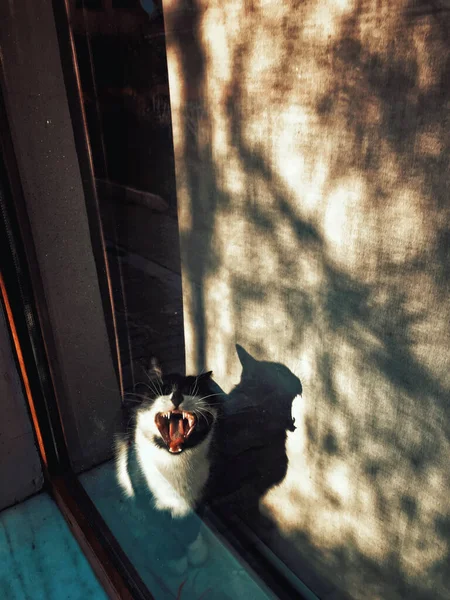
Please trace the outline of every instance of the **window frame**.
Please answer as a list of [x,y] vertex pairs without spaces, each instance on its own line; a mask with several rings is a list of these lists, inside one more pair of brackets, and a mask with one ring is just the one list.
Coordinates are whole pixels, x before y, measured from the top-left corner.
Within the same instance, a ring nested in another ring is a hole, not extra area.
[[153,598],[134,567],[120,546],[81,484],[71,466],[59,407],[49,363],[48,345],[43,333],[42,324],[50,326],[43,312],[46,308],[38,305],[35,285],[40,280],[31,276],[30,256],[32,239],[28,236],[28,256],[23,241],[23,230],[29,231],[26,216],[22,212],[22,191],[2,95],[0,92],[0,175],[1,179],[0,208],[0,254],[1,258],[0,293],[24,393],[27,403],[42,466],[46,486],[66,520],[95,573],[110,598],[128,600],[149,600]]

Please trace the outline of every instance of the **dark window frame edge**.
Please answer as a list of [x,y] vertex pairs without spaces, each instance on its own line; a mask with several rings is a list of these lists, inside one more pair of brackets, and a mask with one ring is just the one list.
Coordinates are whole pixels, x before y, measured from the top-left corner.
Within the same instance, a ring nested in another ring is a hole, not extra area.
[[55,501],[92,568],[109,597],[122,600],[152,600],[153,597],[71,469],[53,381],[48,362],[48,347],[41,329],[41,321],[45,308],[42,303],[38,311],[35,295],[35,285],[40,281],[36,265],[29,265],[31,237],[28,242],[26,251],[22,240],[24,227],[27,232],[26,215],[21,212],[21,188],[5,110],[3,104],[3,95],[0,88],[0,154],[1,162],[0,177],[0,226],[2,253],[0,281],[0,293],[18,370],[24,392],[43,469],[45,486]]

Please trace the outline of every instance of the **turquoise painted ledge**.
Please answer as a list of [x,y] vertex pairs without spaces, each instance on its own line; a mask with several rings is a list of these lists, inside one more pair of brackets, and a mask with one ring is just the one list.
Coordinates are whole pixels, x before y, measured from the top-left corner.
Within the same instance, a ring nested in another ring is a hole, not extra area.
[[53,500],[45,492],[0,513],[0,597],[7,600],[107,600],[106,595]]

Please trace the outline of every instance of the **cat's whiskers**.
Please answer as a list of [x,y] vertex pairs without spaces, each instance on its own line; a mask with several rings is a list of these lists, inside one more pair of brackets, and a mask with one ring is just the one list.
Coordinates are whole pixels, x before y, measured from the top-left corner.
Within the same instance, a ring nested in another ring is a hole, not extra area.
[[207,414],[211,415],[213,417],[215,416],[213,412],[205,405],[201,405],[199,409],[204,413]]
[[127,433],[131,433],[133,430],[133,428],[131,426],[134,420],[133,416],[130,416],[127,422],[126,427],[126,431]]
[[197,408],[193,410],[193,412],[196,416],[203,417],[206,423],[208,423],[208,420],[202,408],[196,407]]
[[161,397],[162,396],[164,395],[163,392],[162,387],[163,383],[161,377],[158,377],[156,380],[156,382],[158,386]]
[[[161,380],[159,376],[153,377],[151,377],[150,373],[146,372],[147,377],[151,386],[151,388],[148,386],[151,391],[157,395],[163,395],[161,385]],[[146,385],[148,384],[143,384]]]
[[220,395],[225,395],[227,394],[223,392],[221,393],[216,393],[205,396],[202,397],[198,399],[198,401],[202,401],[208,398]]
[[195,378],[193,390],[191,395],[194,396],[195,396],[198,390],[198,379],[200,375],[199,375]]
[[151,392],[153,394],[159,395],[155,385],[155,380],[151,378],[150,377],[148,373],[147,374],[147,375],[149,382],[148,384],[144,382],[141,382],[143,386],[144,384]]
[[192,393],[192,396],[195,396],[198,391],[198,381],[201,375],[205,373],[205,368],[202,368],[200,372],[195,378],[194,385],[194,389]]
[[164,395],[162,389],[160,382],[157,380],[156,379],[154,383],[155,389],[155,394],[158,396],[162,396]]
[[[210,447],[214,447],[216,434],[214,426],[218,411],[213,405],[216,401],[209,399],[217,394],[211,393],[217,388],[208,375],[188,375],[173,373],[163,377],[155,359],[150,370],[141,377],[144,381],[134,387],[130,386],[124,394],[124,410],[120,421],[121,431],[119,440],[115,445],[117,481],[130,497],[141,488],[152,495],[156,510],[169,511],[173,518],[186,518],[203,502],[213,459]],[[173,459],[174,442],[184,452],[181,459]]]
[[133,401],[140,404],[141,400],[139,399],[145,400],[147,399],[144,395],[126,392],[123,396],[123,399],[129,401]]

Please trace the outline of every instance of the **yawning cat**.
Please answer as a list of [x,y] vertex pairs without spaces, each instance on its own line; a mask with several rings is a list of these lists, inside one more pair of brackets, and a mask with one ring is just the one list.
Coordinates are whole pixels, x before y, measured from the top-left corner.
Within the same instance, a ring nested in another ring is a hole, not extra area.
[[220,413],[222,392],[211,376],[212,371],[195,376],[185,376],[174,374],[163,376],[157,361],[153,360],[148,382],[137,386],[124,405],[124,429],[116,439],[116,471],[119,484],[128,497],[140,498],[140,505],[144,506],[152,500],[155,508],[159,511],[158,522],[163,523],[166,530],[165,542],[171,558],[180,558],[186,554],[193,564],[201,562],[205,557],[206,550],[199,536],[200,520],[196,513],[201,510],[204,491],[210,474],[215,425]]

